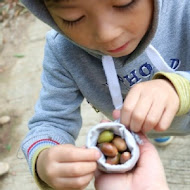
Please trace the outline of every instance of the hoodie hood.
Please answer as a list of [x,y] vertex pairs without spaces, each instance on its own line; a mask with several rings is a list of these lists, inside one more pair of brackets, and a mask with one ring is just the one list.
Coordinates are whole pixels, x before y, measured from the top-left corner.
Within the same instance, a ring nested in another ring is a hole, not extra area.
[[[51,27],[59,33],[63,35],[70,41],[73,43],[86,51],[90,54],[96,57],[101,59],[104,54],[98,51],[88,49],[77,44],[70,39],[66,36],[64,34],[57,25],[49,13],[45,5],[43,0],[37,0],[33,1],[29,0],[21,0],[22,4],[33,14],[42,21]],[[122,57],[122,61],[124,58],[125,62],[127,59],[127,62],[131,61],[134,59],[145,50],[150,43],[154,36],[156,32],[157,27],[159,20],[159,15],[161,8],[162,4],[162,0],[154,0],[154,14],[152,24],[150,28],[147,32],[143,39],[141,41],[136,49],[129,55]]]

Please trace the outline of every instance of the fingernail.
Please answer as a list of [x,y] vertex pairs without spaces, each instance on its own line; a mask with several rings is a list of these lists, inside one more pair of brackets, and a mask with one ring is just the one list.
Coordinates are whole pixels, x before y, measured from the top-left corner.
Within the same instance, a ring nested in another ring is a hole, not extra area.
[[96,155],[95,153],[97,159],[99,159],[101,157],[101,153],[98,151],[96,151]]

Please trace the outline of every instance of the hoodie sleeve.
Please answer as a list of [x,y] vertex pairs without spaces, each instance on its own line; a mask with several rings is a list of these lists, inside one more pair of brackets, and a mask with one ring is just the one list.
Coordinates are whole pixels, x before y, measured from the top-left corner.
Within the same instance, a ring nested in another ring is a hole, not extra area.
[[165,72],[159,72],[154,75],[153,79],[163,78],[167,78],[173,85],[179,97],[180,103],[180,105],[178,111],[176,115],[178,116],[183,115],[190,111],[190,80],[188,80],[190,75],[188,72],[169,73]]
[[31,173],[32,173],[37,183],[41,189],[47,189],[47,186],[43,184],[37,176],[35,170],[35,166],[36,160],[40,152],[45,149],[59,144],[74,144],[75,141],[79,133],[81,127],[82,121],[80,113],[80,106],[83,100],[83,97],[78,88],[76,84],[72,79],[68,71],[64,68],[63,63],[60,63],[55,55],[56,49],[54,46],[54,41],[53,37],[48,37],[46,42],[44,59],[43,64],[43,70],[41,79],[42,83],[42,87],[39,99],[35,107],[35,111],[34,115],[29,122],[29,131],[22,143],[22,149],[29,165]]

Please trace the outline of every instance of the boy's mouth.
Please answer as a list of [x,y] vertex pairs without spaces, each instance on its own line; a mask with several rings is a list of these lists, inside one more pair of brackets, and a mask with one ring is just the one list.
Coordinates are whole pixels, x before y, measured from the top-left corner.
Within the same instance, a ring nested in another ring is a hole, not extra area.
[[118,53],[124,50],[124,48],[125,50],[128,45],[129,43],[130,42],[126,42],[125,44],[118,48],[112,50],[108,50],[108,52],[113,53]]

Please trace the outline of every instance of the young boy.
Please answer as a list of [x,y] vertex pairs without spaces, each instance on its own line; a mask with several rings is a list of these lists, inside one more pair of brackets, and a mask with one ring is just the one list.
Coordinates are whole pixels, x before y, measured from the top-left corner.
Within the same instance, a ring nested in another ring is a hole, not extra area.
[[[188,49],[190,41],[189,24],[186,18],[190,15],[189,0],[184,0],[182,4],[175,0],[170,1],[156,0],[87,0],[22,0],[25,6],[35,15],[55,29],[47,33],[47,40],[43,65],[42,82],[42,88],[39,100],[36,106],[35,114],[29,123],[30,132],[23,142],[22,148],[28,161],[31,170],[38,184],[45,187],[47,184],[58,189],[81,189],[92,179],[96,166],[95,162],[99,156],[95,150],[90,150],[74,147],[74,142],[78,135],[81,126],[80,105],[84,98],[98,110],[111,119],[120,117],[121,122],[134,132],[147,132],[152,137],[172,135],[186,135],[190,133],[190,117],[189,113],[190,107],[190,66],[189,61],[190,53]],[[106,77],[112,78],[112,74],[105,75],[102,63],[108,64],[108,70],[110,62],[105,62],[105,56],[114,61],[120,88],[124,102],[122,108],[115,106],[113,93],[117,93],[112,88],[112,84],[108,83]],[[168,64],[159,66],[164,59]],[[162,70],[157,68],[167,68]]]

